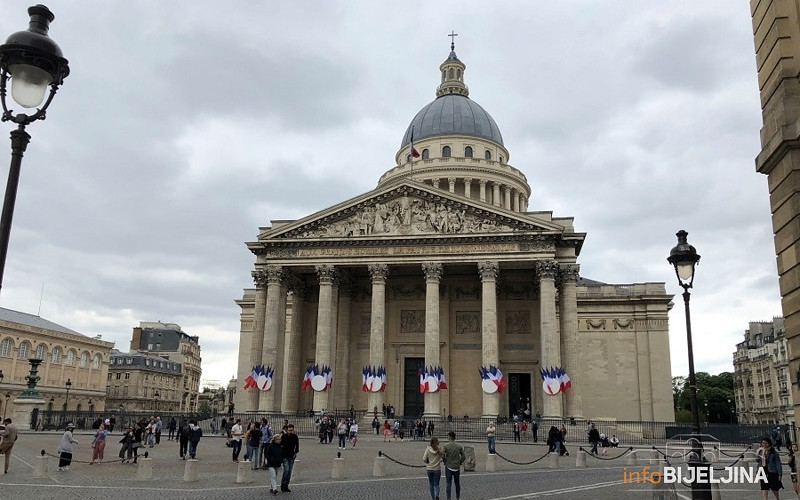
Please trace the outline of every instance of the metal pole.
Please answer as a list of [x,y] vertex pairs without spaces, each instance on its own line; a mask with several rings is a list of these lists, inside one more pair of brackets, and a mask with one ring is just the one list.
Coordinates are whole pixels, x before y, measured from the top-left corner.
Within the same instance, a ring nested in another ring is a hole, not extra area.
[[20,123],[19,128],[11,132],[12,156],[6,190],[3,205],[2,214],[0,217],[0,288],[2,285],[5,265],[10,236],[11,225],[12,221],[23,155],[30,140],[30,136],[25,130],[25,125]]

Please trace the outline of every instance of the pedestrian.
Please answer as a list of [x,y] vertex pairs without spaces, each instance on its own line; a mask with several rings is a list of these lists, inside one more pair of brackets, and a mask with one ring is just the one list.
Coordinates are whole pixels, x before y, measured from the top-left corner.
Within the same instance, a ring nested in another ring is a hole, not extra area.
[[116,424],[116,419],[114,415],[112,415],[108,420],[109,423],[107,428],[109,432],[109,433],[113,433],[114,428]]
[[78,441],[74,439],[73,434],[75,427],[73,423],[68,423],[59,445],[58,450],[60,457],[58,468],[59,471],[68,471],[71,463],[75,444],[78,444]]
[[496,450],[495,451],[495,446],[496,428],[493,421],[489,423],[486,429],[487,442],[488,446],[488,450],[489,454],[495,454]]
[[790,469],[790,477],[792,485],[793,490],[800,499],[800,489],[798,486],[797,472],[796,461],[796,453],[798,450],[798,444],[792,444],[789,451],[789,456],[788,465]]
[[168,440],[173,440],[175,437],[175,433],[177,429],[177,422],[175,418],[176,417],[171,417],[170,421],[168,425]]
[[570,456],[567,450],[565,445],[566,441],[567,430],[565,426],[562,425],[561,429],[560,430],[561,437],[560,444],[560,455]]
[[610,447],[617,448],[619,445],[619,441],[616,435],[612,435],[612,437],[610,440]]
[[384,435],[384,442],[390,441],[389,440],[389,438],[391,434],[391,425],[390,425],[388,420],[385,420],[384,425],[383,423]]
[[512,433],[513,431],[513,441],[516,442],[521,442],[520,432],[521,432],[520,426],[519,422],[515,421],[513,424]]
[[91,446],[93,450],[92,459],[90,465],[98,461],[102,463],[104,459],[104,451],[106,444],[106,438],[110,432],[105,428],[105,424],[100,424],[99,428],[96,431]]
[[447,500],[451,500],[451,483],[455,483],[455,488],[456,500],[460,500],[461,487],[460,482],[460,469],[466,458],[462,445],[456,442],[456,436],[454,430],[448,433],[449,442],[444,447],[444,453],[443,457],[445,469],[446,481],[446,492]]
[[287,424],[286,433],[282,438],[281,447],[282,445],[282,464],[284,469],[281,484],[281,491],[286,492],[290,492],[291,491],[289,487],[294,462],[299,451],[299,440],[295,432],[293,424]]
[[216,435],[217,431],[217,427],[216,420],[214,419],[212,419],[210,423],[210,427],[211,433],[212,436]]
[[780,499],[779,490],[784,488],[781,481],[782,469],[781,462],[779,454],[773,446],[772,441],[769,437],[765,436],[761,442],[762,446],[759,459],[760,467],[766,474],[766,481],[760,480],[760,486],[764,500],[768,500],[769,491],[772,491],[776,499]]
[[344,419],[341,419],[337,427],[337,433],[339,441],[338,445],[338,449],[345,449],[346,445],[347,434],[348,430],[347,425]]
[[253,421],[250,426],[248,437],[246,442],[247,450],[247,454],[251,462],[251,468],[254,470],[259,468],[259,449],[261,442],[262,432],[258,423]]
[[560,430],[556,427],[552,425],[548,432],[546,444],[548,445],[548,453],[556,452],[560,454],[561,445],[560,444],[562,440]]
[[265,467],[268,469],[270,477],[270,492],[274,495],[278,495],[277,476],[278,469],[282,466],[283,458],[282,443],[281,445],[282,435],[281,433],[274,435],[271,441],[267,446],[265,452]]
[[349,433],[350,440],[352,444],[352,448],[355,448],[356,445],[358,440],[358,425],[356,421],[354,420],[350,426]]
[[147,443],[149,448],[153,448],[155,444],[155,438],[156,424],[155,420],[152,416],[146,428],[147,436]]
[[520,427],[521,433],[522,439],[523,437],[523,441],[527,441],[527,436],[528,424],[526,420],[522,420]]
[[428,437],[432,437],[433,435],[434,430],[435,426],[433,420],[429,421],[427,429],[428,435]]
[[423,461],[426,465],[426,469],[431,497],[431,500],[439,500],[441,473],[441,466],[444,454],[444,450],[440,447],[438,438],[432,436],[429,446],[427,446],[423,455]]
[[188,445],[191,429],[188,421],[184,418],[177,432],[176,440],[178,440],[179,444],[179,454],[180,458],[184,460],[188,450]]
[[539,425],[538,421],[534,420],[531,424],[531,426],[532,438],[534,443],[538,442],[538,435]]
[[229,446],[229,442],[227,440],[227,432],[228,422],[227,420],[224,416],[221,420],[220,427],[220,434],[226,436],[226,442]]
[[156,417],[155,426],[155,443],[156,445],[160,444],[160,440],[161,434],[162,433],[163,423],[160,417]]
[[588,439],[591,445],[590,453],[596,456],[598,452],[597,448],[601,438],[600,434],[596,427],[594,423],[592,423],[587,433],[588,435]]
[[395,420],[393,425],[392,434],[394,438],[395,442],[397,441],[399,436],[400,430],[400,424],[398,420]]
[[[144,446],[144,442],[143,439],[145,430],[144,427],[144,420],[134,426],[133,431],[132,451],[133,455],[133,464],[136,464],[138,459],[138,449]],[[128,458],[130,459],[130,454],[131,450],[129,450],[129,454]]]
[[262,434],[258,452],[258,467],[263,467],[263,469],[267,469],[265,458],[266,450],[269,444],[273,437],[273,431],[266,418],[262,418],[261,423],[260,429]]
[[123,463],[130,461],[133,455],[133,434],[134,430],[133,426],[126,429],[119,443],[123,445],[119,453],[119,457]]
[[241,419],[237,418],[234,424],[231,429],[231,436],[230,440],[232,451],[232,459],[234,463],[239,463],[239,455],[241,451],[242,443],[243,429],[241,423]]
[[601,432],[600,437],[600,444],[602,449],[601,452],[602,455],[605,456],[607,455],[607,451],[610,446],[610,444],[609,440],[605,434]]
[[10,463],[11,451],[18,437],[18,431],[11,418],[6,418],[2,421],[4,425],[0,429],[0,454],[5,455],[4,464],[4,474],[8,473]]
[[191,420],[189,425],[190,429],[189,438],[189,453],[191,459],[195,459],[197,447],[201,438],[203,434],[201,429],[196,420]]
[[[375,416],[371,424],[376,436],[379,435],[379,430],[381,426],[377,416]],[[375,408],[377,409],[377,405]]]

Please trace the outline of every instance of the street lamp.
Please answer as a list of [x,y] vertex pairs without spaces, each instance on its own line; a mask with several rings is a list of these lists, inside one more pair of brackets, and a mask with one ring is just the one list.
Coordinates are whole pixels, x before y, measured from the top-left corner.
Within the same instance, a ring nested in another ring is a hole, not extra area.
[[5,395],[5,403],[3,413],[3,417],[5,420],[6,416],[6,412],[8,407],[10,396],[11,398],[11,393],[9,392],[8,391]]
[[158,410],[160,396],[160,394],[157,390],[154,395],[155,403],[155,407],[156,413]]
[[687,242],[688,233],[684,230],[680,230],[676,234],[679,243],[671,249],[668,262],[674,266],[679,285],[684,289],[683,295],[685,307],[689,372],[690,406],[692,415],[692,448],[688,462],[689,467],[695,469],[694,480],[692,484],[692,499],[711,500],[710,484],[702,484],[697,480],[701,469],[705,469],[706,478],[710,472],[708,465],[704,465],[702,439],[700,433],[700,421],[697,397],[697,391],[692,342],[690,312],[690,293],[688,289],[692,288],[696,265],[700,259],[694,247]]
[[68,404],[69,391],[70,391],[72,384],[71,379],[70,381],[69,377],[65,384],[66,390],[66,395],[64,407],[65,411],[67,410]]
[[706,420],[707,425],[709,422],[709,417],[708,402],[706,401],[704,401],[705,412]]
[[4,375],[2,370],[0,370],[0,382],[1,384],[4,378]]
[[[69,74],[68,62],[63,56],[61,49],[48,35],[49,25],[54,19],[53,13],[42,4],[28,8],[30,19],[28,30],[16,32],[8,37],[5,44],[0,45],[0,101],[3,111],[0,121],[10,121],[18,125],[17,129],[11,132],[12,156],[0,223],[0,287],[2,283],[22,159],[31,137],[25,130],[26,125],[40,119],[45,119],[46,111],[63,81]],[[8,106],[6,101],[7,83],[11,79],[11,96],[17,104],[27,109],[36,108],[36,112],[29,115],[24,113],[15,114]],[[49,86],[49,93],[45,101],[45,94]]]

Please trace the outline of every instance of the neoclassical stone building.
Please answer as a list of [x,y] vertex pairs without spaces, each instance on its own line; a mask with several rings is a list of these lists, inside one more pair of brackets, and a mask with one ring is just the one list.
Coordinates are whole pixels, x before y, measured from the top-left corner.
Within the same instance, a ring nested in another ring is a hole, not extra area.
[[[255,254],[254,289],[245,290],[242,298],[238,380],[242,383],[256,363],[275,366],[275,381],[271,391],[237,390],[236,411],[287,411],[355,408],[364,410],[392,403],[400,415],[502,416],[529,405],[543,415],[636,420],[674,420],[667,321],[672,300],[663,283],[610,285],[580,277],[578,260],[586,233],[576,231],[571,217],[557,217],[548,211],[528,211],[532,191],[523,172],[509,164],[510,156],[495,120],[471,98],[464,82],[465,66],[452,50],[442,66],[435,100],[419,111],[404,134],[394,167],[383,174],[374,190],[296,221],[271,221],[247,247]],[[539,373],[540,367],[563,366],[573,381],[567,394],[544,395]],[[332,366],[333,386],[325,392],[299,391],[306,365]],[[420,365],[441,365],[449,389],[420,395],[417,371]],[[509,382],[505,393],[484,394],[478,368],[499,365]],[[385,366],[387,374],[386,392],[361,392],[361,372],[364,365]]]

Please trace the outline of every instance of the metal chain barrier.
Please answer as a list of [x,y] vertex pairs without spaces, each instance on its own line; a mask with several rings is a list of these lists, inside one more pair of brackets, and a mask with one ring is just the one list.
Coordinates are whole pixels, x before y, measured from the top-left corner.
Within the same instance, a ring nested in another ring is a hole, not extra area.
[[[121,459],[117,458],[118,459],[107,460],[103,460],[103,462],[94,462],[97,463],[114,463],[118,462],[123,463],[129,459],[125,458]],[[46,452],[45,450],[41,450],[41,456],[47,456],[59,459],[61,458],[60,455],[51,454]],[[90,461],[83,461],[77,460],[73,458],[70,463],[89,464],[93,463]],[[132,457],[135,458],[148,458],[148,452],[146,452],[138,457]]]
[[604,457],[594,454],[587,452],[583,447],[579,447],[579,450],[586,452],[588,456],[600,460],[608,461],[615,460],[622,457],[627,455],[633,451],[633,447],[629,447],[626,451],[619,455],[614,457]]
[[428,466],[424,465],[413,465],[404,463],[397,460],[393,458],[381,451],[379,451],[378,454],[379,457],[383,456],[393,462],[406,467],[417,468],[424,468]]
[[720,468],[713,468],[713,470],[718,471],[724,471],[726,468],[735,466],[738,462],[744,459],[744,455],[739,456],[734,462],[727,466]]
[[729,454],[723,451],[723,450],[716,446],[712,447],[720,453],[720,454],[730,458],[738,457],[742,459],[744,452],[748,451],[752,449],[752,446],[749,446],[739,454]]
[[550,454],[549,450],[542,456],[538,458],[528,462],[518,462],[505,457],[499,453],[495,452],[498,457],[510,463],[517,465],[530,465],[542,460]]

